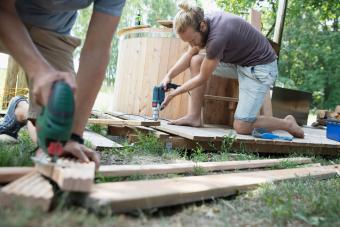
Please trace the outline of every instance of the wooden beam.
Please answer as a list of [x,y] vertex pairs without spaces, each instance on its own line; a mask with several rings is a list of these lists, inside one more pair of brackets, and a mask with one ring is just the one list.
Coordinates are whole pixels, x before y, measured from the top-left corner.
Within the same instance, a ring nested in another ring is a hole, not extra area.
[[244,169],[248,169],[270,167],[277,165],[283,162],[290,162],[298,164],[304,164],[312,162],[310,158],[288,158],[286,159],[276,159],[254,160],[233,161],[215,162],[182,163],[164,164],[140,165],[115,165],[101,166],[99,169],[98,174],[105,176],[121,176],[144,175],[166,174],[183,173],[187,173],[194,172],[197,167],[205,171],[220,171],[227,170]]
[[[310,158],[285,158],[281,159],[275,159],[253,160],[234,161],[214,162],[197,162],[199,163],[190,162],[170,164],[144,165],[102,165],[97,172],[99,175],[106,176],[125,176],[147,174],[151,175],[158,174],[165,174],[178,173],[193,172],[197,168],[201,168],[207,171],[219,171],[226,170],[243,169],[260,168],[274,166],[281,163],[286,161],[291,162],[298,164],[306,164],[312,162]],[[0,167],[0,183],[7,183],[15,180],[34,171],[34,167]]]
[[149,180],[96,184],[93,188],[92,192],[90,193],[86,202],[89,207],[110,206],[113,212],[120,212],[147,208],[162,207],[215,198],[229,196],[239,192],[251,189],[261,184],[266,183],[275,182],[303,177],[315,177],[321,179],[332,177],[337,175],[339,171],[340,165],[333,165],[331,166],[314,167],[264,171],[248,172],[202,176],[181,177],[168,179]]
[[54,194],[52,186],[48,180],[43,177],[37,172],[34,171],[30,173],[7,185],[1,189],[0,194],[0,204],[3,206],[14,208],[17,206],[21,206],[32,209],[33,208],[38,208],[44,211],[48,211],[50,207]]
[[279,0],[279,5],[278,7],[276,20],[274,32],[274,36],[273,41],[279,45],[280,46],[281,46],[282,36],[284,27],[284,23],[285,19],[287,6],[288,4],[288,0]]
[[226,97],[218,96],[208,95],[204,95],[204,99],[211,100],[225,101],[228,102],[238,102],[238,98]]
[[73,159],[67,159],[59,158],[56,163],[50,163],[44,164],[40,163],[36,163],[36,168],[38,172],[54,181],[58,185],[60,189],[64,191],[83,192],[89,192],[94,184],[95,170],[95,166],[94,162],[84,163],[77,162]]
[[7,109],[9,103],[12,97],[14,97],[16,92],[17,75],[18,75],[20,68],[19,64],[11,57],[9,57],[8,60],[7,70],[4,88],[2,103],[2,109]]
[[85,140],[89,141],[94,147],[95,150],[98,150],[108,148],[122,148],[123,146],[101,135],[94,132],[89,131],[85,131],[83,136]]
[[34,168],[32,167],[0,167],[0,184],[7,183],[13,181],[30,173],[30,172],[34,171]]
[[115,125],[132,126],[156,126],[160,125],[160,122],[156,121],[146,120],[143,121],[139,120],[124,120],[119,118],[115,118],[113,117],[109,119],[102,119],[92,118],[88,119],[88,124],[94,124],[111,125]]

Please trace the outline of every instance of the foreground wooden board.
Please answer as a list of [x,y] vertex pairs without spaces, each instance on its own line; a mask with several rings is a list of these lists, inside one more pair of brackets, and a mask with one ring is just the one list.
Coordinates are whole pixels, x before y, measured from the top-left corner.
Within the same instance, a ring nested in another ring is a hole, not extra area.
[[84,139],[88,141],[93,145],[95,150],[98,150],[106,148],[122,148],[123,146],[101,135],[97,133],[89,131],[85,131],[83,137]]
[[156,121],[148,120],[147,119],[143,120],[125,120],[118,118],[113,117],[109,119],[102,119],[92,118],[88,119],[88,124],[95,124],[112,125],[116,125],[133,126],[156,126],[160,125],[160,122]]
[[34,171],[34,168],[32,167],[0,167],[0,184],[3,183],[7,183],[17,179],[24,176],[24,175],[28,174],[33,171]]
[[29,208],[38,208],[44,211],[49,210],[54,194],[52,186],[48,180],[43,177],[35,171],[30,173],[3,187],[0,192],[0,204],[3,206],[10,207],[21,206]]
[[185,163],[163,164],[141,165],[118,165],[100,166],[98,173],[103,176],[120,176],[143,175],[166,174],[180,173],[191,172],[195,171],[195,169],[200,168],[206,171],[216,171],[227,170],[259,168],[274,166],[279,164],[285,161],[287,161],[299,164],[311,163],[311,158],[289,158],[287,159],[277,159],[255,160],[234,161],[214,162]]
[[[193,172],[197,168],[201,168],[207,171],[217,171],[228,170],[243,169],[260,168],[274,166],[283,162],[287,161],[299,164],[306,164],[312,162],[310,158],[286,158],[281,159],[276,159],[254,160],[233,161],[215,162],[200,162],[196,163],[192,162],[188,162],[168,164],[135,165],[104,165],[100,167],[97,173],[102,176],[120,176],[143,175],[165,174],[178,173]],[[6,183],[14,180],[25,175],[34,170],[34,168],[26,167],[0,167],[0,183]],[[51,174],[49,172],[49,177]]]
[[58,159],[56,163],[50,163],[46,164],[36,163],[36,168],[38,172],[54,181],[60,188],[60,189],[64,191],[83,192],[89,192],[94,184],[95,170],[95,162],[83,163],[78,162],[73,159]]
[[87,206],[91,207],[106,206],[110,206],[114,212],[120,212],[139,209],[169,206],[208,199],[232,195],[240,191],[252,189],[260,184],[310,176],[322,179],[328,178],[337,175],[339,171],[340,165],[334,165],[330,166],[313,167],[251,172],[224,174],[204,176],[183,177],[168,179],[135,181],[97,184],[93,188],[87,199]]

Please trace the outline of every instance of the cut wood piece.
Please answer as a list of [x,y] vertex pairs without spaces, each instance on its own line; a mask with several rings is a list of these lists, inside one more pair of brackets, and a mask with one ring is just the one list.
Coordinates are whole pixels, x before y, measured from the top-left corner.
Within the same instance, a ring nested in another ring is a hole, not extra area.
[[90,191],[94,183],[95,171],[95,162],[84,163],[80,163],[73,160],[59,159],[56,164],[53,172],[52,179],[57,183],[61,190],[67,191],[88,192]]
[[200,168],[206,171],[220,171],[224,170],[247,169],[256,168],[271,167],[279,164],[283,162],[292,162],[298,164],[312,163],[310,158],[288,158],[286,159],[277,159],[255,160],[234,161],[214,162],[185,163],[163,164],[141,165],[118,165],[100,166],[98,173],[103,176],[120,176],[143,175],[167,174],[180,173],[192,172],[196,170],[194,169]]
[[59,158],[56,163],[47,163],[49,164],[36,163],[36,169],[42,174],[57,183],[61,190],[67,191],[82,192],[89,192],[94,184],[95,170],[95,163],[93,162],[85,163],[81,163],[73,159],[69,159]]
[[34,168],[32,167],[0,167],[0,183],[7,183],[15,180],[28,174],[34,170]]
[[97,133],[89,131],[85,131],[83,136],[85,140],[87,140],[93,145],[95,150],[97,150],[107,148],[119,148],[123,147],[123,146],[101,135]]
[[88,119],[88,124],[93,124],[112,125],[116,125],[133,126],[156,126],[160,125],[160,122],[156,121],[148,120],[124,120],[119,118],[115,118],[113,117],[109,119],[100,119],[92,118]]
[[0,192],[0,204],[9,207],[14,208],[17,206],[21,206],[32,209],[32,208],[36,208],[40,209],[44,211],[48,211],[52,201],[54,194],[52,186],[48,180],[43,177],[35,171],[30,173],[3,187]]
[[87,205],[92,207],[105,206],[110,206],[114,212],[121,212],[125,211],[174,205],[214,198],[230,196],[238,192],[251,189],[261,184],[266,183],[274,182],[302,177],[315,177],[321,179],[328,178],[337,175],[340,165],[305,168],[249,172],[203,176],[181,177],[169,179],[135,181],[97,184],[93,188],[87,199]]

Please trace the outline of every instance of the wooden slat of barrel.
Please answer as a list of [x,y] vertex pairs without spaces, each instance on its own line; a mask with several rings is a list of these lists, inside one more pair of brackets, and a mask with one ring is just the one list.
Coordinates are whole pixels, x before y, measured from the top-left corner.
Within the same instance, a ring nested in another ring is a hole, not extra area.
[[[172,29],[160,29],[150,28],[130,31],[123,33],[120,41],[119,54],[117,66],[117,72],[114,90],[113,105],[113,110],[131,114],[137,114],[151,116],[152,112],[151,103],[153,86],[160,84],[167,71],[173,66],[177,60],[187,49],[188,45],[182,42],[179,38],[173,37]],[[187,106],[187,95],[183,95],[175,98],[168,108],[161,112],[161,117],[173,119],[183,116],[186,112]],[[185,73],[181,73],[173,82],[183,85]],[[165,32],[163,37],[157,37],[157,32]],[[148,37],[148,32],[153,33]],[[138,33],[135,38],[135,33]],[[152,36],[156,34],[156,37]]]

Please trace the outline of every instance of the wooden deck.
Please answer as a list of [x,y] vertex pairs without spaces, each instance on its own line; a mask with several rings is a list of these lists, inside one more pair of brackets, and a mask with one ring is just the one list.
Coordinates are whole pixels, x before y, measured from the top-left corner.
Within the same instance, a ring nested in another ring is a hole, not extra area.
[[[205,125],[204,127],[198,128],[183,126],[168,125],[166,122],[162,122],[161,126],[154,127],[158,130],[183,137],[191,140],[203,142],[221,141],[226,137],[234,137],[236,145],[243,144],[250,148],[254,148],[260,152],[287,153],[291,153],[295,151],[300,154],[302,149],[307,153],[311,152],[313,153],[327,155],[340,155],[340,142],[328,139],[326,136],[326,130],[312,128],[310,127],[303,127],[305,134],[305,139],[295,138],[291,141],[279,140],[271,140],[256,138],[250,135],[241,135],[236,133],[233,129],[217,125]],[[282,135],[291,135],[287,132],[283,131],[274,131],[275,134]]]
[[[305,139],[294,138],[293,141],[275,140],[269,140],[257,138],[250,135],[241,135],[236,133],[235,130],[219,125],[206,125],[200,128],[194,127],[169,125],[167,121],[161,121],[161,126],[152,126],[151,128],[164,133],[169,134],[169,136],[176,136],[185,139],[189,149],[194,145],[199,144],[205,148],[207,148],[207,144],[213,143],[215,147],[219,146],[225,137],[235,137],[233,146],[236,148],[242,146],[248,150],[253,152],[264,153],[299,153],[323,155],[333,155],[337,156],[340,155],[340,142],[332,140],[326,138],[326,130],[309,127],[303,127],[305,134]],[[122,113],[110,113],[111,115],[119,116],[124,119],[129,120],[145,120],[145,118],[132,115],[122,115]],[[274,134],[285,135],[289,135],[289,133],[284,131],[275,131]]]

